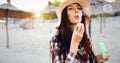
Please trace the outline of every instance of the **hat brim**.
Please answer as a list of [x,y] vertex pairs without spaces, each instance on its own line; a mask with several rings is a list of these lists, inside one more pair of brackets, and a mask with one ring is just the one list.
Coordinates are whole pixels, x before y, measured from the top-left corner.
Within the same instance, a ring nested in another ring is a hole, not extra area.
[[[80,4],[82,8],[84,13],[85,13],[85,20],[86,24],[89,24],[91,20],[90,15],[90,11],[91,13],[90,9],[90,5],[88,1],[89,0],[69,0],[65,1],[59,5],[59,6],[56,13],[57,13],[57,16],[60,22],[61,20],[61,15],[64,8],[70,4],[75,3],[76,3]],[[59,21],[58,25],[59,27],[60,23]]]

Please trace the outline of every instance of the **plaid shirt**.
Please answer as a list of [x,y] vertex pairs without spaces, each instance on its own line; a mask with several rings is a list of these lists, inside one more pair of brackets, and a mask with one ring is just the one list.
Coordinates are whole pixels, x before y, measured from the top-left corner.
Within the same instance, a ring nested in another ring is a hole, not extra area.
[[[69,51],[70,52],[66,53],[67,54],[66,57],[67,55],[66,60],[63,60],[63,56],[61,53],[60,57],[61,56],[60,58],[58,52],[60,51],[60,47],[58,47],[58,42],[59,42],[56,34],[55,36],[53,36],[51,41],[50,42],[50,49],[51,59],[52,63],[91,63],[89,61],[89,56],[86,52],[83,46],[80,45],[78,51],[76,52],[79,52],[75,55],[73,52]],[[83,56],[87,56],[85,57],[88,58],[88,60],[84,61],[79,58],[81,57],[77,58],[75,57],[79,54]],[[93,63],[95,63],[94,61]],[[61,60],[60,61],[60,59],[61,59]]]

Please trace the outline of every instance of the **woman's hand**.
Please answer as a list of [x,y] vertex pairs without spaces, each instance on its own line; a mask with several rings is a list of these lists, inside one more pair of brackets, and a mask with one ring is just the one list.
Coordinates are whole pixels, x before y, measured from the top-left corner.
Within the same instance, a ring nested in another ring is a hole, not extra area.
[[84,29],[84,25],[82,23],[78,23],[76,27],[74,29],[72,37],[72,42],[77,43],[79,43],[83,37]]
[[107,57],[106,58],[102,58],[102,55],[101,54],[96,56],[96,58],[98,62],[99,63],[105,62],[109,60],[110,56],[107,52]]
[[70,49],[72,52],[76,54],[77,52],[78,46],[81,41],[83,37],[84,31],[84,25],[81,23],[77,24],[77,25],[74,29],[71,40],[71,44]]

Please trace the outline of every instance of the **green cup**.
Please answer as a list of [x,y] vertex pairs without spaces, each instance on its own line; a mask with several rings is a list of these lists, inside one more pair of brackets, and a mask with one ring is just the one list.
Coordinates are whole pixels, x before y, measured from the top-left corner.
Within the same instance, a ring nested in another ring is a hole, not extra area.
[[103,42],[99,42],[98,44],[100,49],[101,55],[102,53],[102,58],[104,58],[105,60],[106,56],[106,52],[105,47]]

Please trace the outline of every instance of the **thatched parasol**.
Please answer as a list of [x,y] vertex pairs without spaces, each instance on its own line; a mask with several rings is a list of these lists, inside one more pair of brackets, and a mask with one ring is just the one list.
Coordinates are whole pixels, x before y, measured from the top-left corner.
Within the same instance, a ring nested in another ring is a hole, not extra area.
[[7,46],[5,47],[9,48],[9,37],[8,24],[8,17],[15,18],[32,18],[33,14],[29,12],[21,10],[14,6],[10,3],[10,0],[7,0],[7,3],[1,4],[0,7],[0,17],[6,17],[6,33],[7,37],[6,35],[7,39]]

